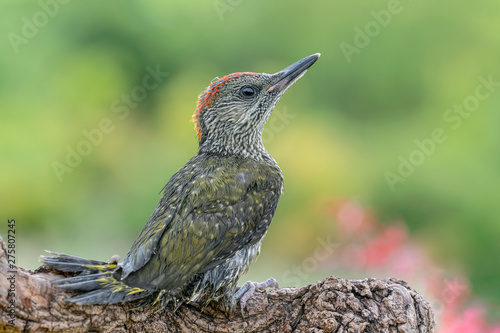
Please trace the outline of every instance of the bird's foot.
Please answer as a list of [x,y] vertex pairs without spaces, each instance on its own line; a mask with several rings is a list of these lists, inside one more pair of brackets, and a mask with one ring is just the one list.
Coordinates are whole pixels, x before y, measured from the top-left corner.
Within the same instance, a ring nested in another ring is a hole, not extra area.
[[277,280],[271,277],[264,282],[259,283],[248,281],[241,287],[237,287],[237,291],[234,296],[236,300],[240,305],[242,317],[245,309],[247,300],[251,297],[256,290],[264,290],[270,287],[279,288]]

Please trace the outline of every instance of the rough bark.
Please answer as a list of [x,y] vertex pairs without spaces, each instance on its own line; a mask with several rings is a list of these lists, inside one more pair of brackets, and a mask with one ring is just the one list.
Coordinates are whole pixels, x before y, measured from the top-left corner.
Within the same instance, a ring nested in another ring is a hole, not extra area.
[[[54,287],[50,281],[62,276],[47,269],[38,269],[35,273],[25,269],[10,266],[7,259],[5,244],[0,236],[0,332],[392,332],[434,332],[434,324],[433,315],[429,304],[403,281],[394,279],[380,280],[370,278],[362,280],[345,280],[333,276],[306,287],[273,289],[255,293],[248,302],[244,318],[238,310],[232,314],[221,312],[215,304],[203,310],[196,304],[183,305],[175,312],[164,310],[156,312],[154,308],[149,307],[131,310],[131,304],[108,305],[100,306],[83,306],[62,301],[70,294]],[[9,297],[8,292],[15,286],[15,298]],[[10,300],[14,300],[14,311],[9,310]]]

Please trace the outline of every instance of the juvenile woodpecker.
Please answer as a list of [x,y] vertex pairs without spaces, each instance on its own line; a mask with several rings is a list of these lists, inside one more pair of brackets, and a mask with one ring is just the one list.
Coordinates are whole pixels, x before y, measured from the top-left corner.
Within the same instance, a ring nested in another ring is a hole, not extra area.
[[226,310],[233,310],[239,302],[242,313],[248,299],[256,289],[278,286],[273,277],[262,283],[247,282],[241,287],[237,287],[237,281],[248,269],[253,260],[258,256],[263,238],[271,222],[283,190],[283,175],[278,165],[265,148],[262,141],[262,131],[276,104],[288,88],[300,78],[319,57],[319,53],[307,57],[274,74],[243,72],[230,74],[212,83],[201,93],[192,119],[199,141],[199,152],[167,182],[159,203],[122,262],[115,259],[107,263],[51,252],[52,256],[42,256],[40,261],[54,269],[79,275],[54,281],[59,287],[81,292],[67,301],[83,304],[107,304],[140,300],[139,306],[151,304],[176,308],[184,302],[195,301],[206,304],[215,300]]

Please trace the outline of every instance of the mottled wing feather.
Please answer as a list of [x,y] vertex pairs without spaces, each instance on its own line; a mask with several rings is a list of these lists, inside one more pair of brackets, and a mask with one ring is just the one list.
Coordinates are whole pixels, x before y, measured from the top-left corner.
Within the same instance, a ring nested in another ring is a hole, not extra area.
[[[280,192],[267,189],[262,189],[255,194],[251,190],[247,195],[247,200],[241,201],[234,205],[238,218],[243,219],[247,221],[247,228],[238,234],[234,235],[234,239],[229,239],[225,246],[214,259],[201,270],[200,273],[207,271],[219,265],[239,251],[245,246],[252,245],[258,242],[266,233],[275,211],[279,201]],[[261,203],[254,203],[259,200]],[[259,207],[260,204],[263,206]]]
[[139,235],[135,240],[130,249],[125,259],[121,264],[122,272],[121,279],[125,279],[129,274],[136,271],[145,265],[156,251],[159,241],[169,226],[175,216],[177,207],[182,200],[183,193],[178,190],[186,180],[182,179],[187,175],[191,175],[193,167],[190,161],[169,180],[163,190],[162,198]]
[[282,184],[281,174],[278,168],[254,161],[231,158],[202,157],[196,156],[168,182],[162,201],[153,214],[145,229],[153,229],[143,231],[129,253],[122,267],[134,267],[128,272],[127,283],[148,288],[171,289],[181,287],[192,277],[218,265],[248,244],[252,244],[261,239],[267,230],[278,202]]

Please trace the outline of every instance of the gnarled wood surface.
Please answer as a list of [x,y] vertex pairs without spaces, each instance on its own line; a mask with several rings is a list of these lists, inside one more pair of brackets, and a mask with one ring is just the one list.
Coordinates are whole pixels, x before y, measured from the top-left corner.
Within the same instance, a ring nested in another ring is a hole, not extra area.
[[[216,305],[212,305],[202,311],[197,304],[182,305],[176,312],[165,310],[156,312],[152,307],[130,310],[132,304],[124,304],[101,306],[84,306],[62,302],[70,294],[56,288],[49,281],[62,276],[43,268],[34,273],[25,269],[16,267],[12,268],[8,263],[5,244],[0,236],[0,332],[340,332],[422,332],[434,332],[433,314],[428,303],[403,281],[393,279],[385,280],[370,279],[360,280],[345,280],[333,276],[306,287],[273,289],[255,293],[248,302],[244,318],[239,311],[228,315],[220,311]],[[11,289],[11,281],[15,288],[15,296],[7,295]]]

